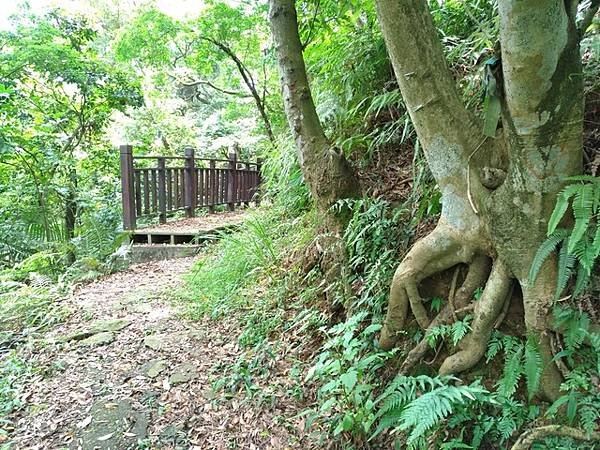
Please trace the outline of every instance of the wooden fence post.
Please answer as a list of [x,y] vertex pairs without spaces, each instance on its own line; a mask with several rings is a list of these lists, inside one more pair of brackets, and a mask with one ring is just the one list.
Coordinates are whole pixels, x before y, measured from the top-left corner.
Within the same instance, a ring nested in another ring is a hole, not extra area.
[[134,174],[132,148],[132,145],[120,145],[120,166],[121,176],[122,198],[123,220],[123,228],[126,230],[133,230],[136,226],[136,215],[134,189]]
[[195,172],[194,148],[186,148],[185,151],[184,190],[184,198],[186,213],[186,217],[194,217],[196,208],[196,194],[197,190]]
[[237,153],[233,152],[229,153],[228,182],[227,180],[228,197],[227,199],[229,211],[234,211],[235,207],[237,186]]
[[158,170],[158,199],[159,219],[159,223],[166,223],[166,165],[166,161],[164,157],[158,157],[158,162],[157,166]]
[[252,176],[251,171],[251,164],[247,161],[244,165],[244,170],[242,178],[242,187],[241,192],[244,206],[248,207],[251,195],[252,182],[251,177]]
[[261,197],[260,189],[261,189],[262,178],[261,171],[263,162],[263,158],[257,158],[257,163],[256,165],[257,169],[256,180],[256,184],[254,196],[255,205],[258,206],[260,205]]
[[209,162],[208,178],[207,185],[207,201],[209,204],[209,213],[214,213],[214,207],[216,187],[215,179],[216,175],[216,171],[215,169],[216,165],[215,161],[211,159]]

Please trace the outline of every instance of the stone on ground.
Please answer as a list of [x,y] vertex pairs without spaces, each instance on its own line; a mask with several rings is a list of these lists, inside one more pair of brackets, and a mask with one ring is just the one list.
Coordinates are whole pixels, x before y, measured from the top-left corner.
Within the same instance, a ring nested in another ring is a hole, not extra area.
[[130,402],[122,400],[116,403],[104,401],[98,401],[92,407],[88,417],[79,423],[76,438],[70,447],[84,450],[101,449],[121,449],[138,448],[138,442],[142,440],[147,436],[148,420],[144,414],[134,410]]
[[145,337],[143,343],[148,347],[154,350],[160,350],[164,347],[165,343],[165,336],[154,334],[156,335],[150,335]]
[[186,383],[196,378],[198,375],[196,367],[193,364],[185,363],[174,368],[173,374],[169,377],[169,384],[174,385]]
[[104,332],[116,332],[121,330],[129,325],[130,321],[126,319],[117,319],[113,320],[105,320],[96,322],[92,326],[91,331],[95,333]]
[[115,339],[115,334],[109,330],[105,332],[100,332],[80,341],[80,346],[95,346],[106,345],[112,343]]
[[167,366],[166,361],[162,360],[151,360],[142,367],[142,373],[146,376],[150,378],[156,378]]

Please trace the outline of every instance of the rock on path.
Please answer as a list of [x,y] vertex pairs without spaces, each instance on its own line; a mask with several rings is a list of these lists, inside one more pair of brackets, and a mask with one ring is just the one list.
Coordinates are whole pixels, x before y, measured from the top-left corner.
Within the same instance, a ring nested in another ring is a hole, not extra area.
[[140,264],[80,288],[64,304],[73,312],[66,322],[49,333],[44,340],[26,351],[25,356],[39,371],[27,386],[23,398],[26,405],[14,414],[15,430],[10,437],[16,449],[78,448],[85,449],[190,448],[205,449],[246,448],[292,448],[287,443],[299,442],[294,425],[284,424],[277,417],[293,415],[290,411],[253,409],[250,404],[237,401],[218,401],[211,388],[216,367],[233,363],[241,352],[236,344],[239,327],[233,320],[189,322],[178,315],[169,296],[181,283],[181,275],[187,272],[193,263],[193,258]]

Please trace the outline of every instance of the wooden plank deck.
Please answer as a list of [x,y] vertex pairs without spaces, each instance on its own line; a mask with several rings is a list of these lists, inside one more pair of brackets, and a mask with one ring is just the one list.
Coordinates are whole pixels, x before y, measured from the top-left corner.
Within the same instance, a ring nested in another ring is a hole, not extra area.
[[172,245],[183,244],[194,244],[205,240],[210,236],[219,231],[235,228],[248,216],[248,210],[237,210],[239,211],[222,212],[195,217],[169,221],[167,223],[154,225],[136,229],[131,232],[131,239],[134,244],[168,244]]

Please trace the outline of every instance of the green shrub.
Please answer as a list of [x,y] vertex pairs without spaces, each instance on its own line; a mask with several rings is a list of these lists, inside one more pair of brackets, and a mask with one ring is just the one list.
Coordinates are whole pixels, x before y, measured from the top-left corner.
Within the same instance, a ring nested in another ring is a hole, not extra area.
[[4,356],[0,364],[0,433],[7,423],[6,416],[23,405],[19,397],[21,387],[26,381],[26,377],[32,371],[32,367],[18,357],[14,351]]

